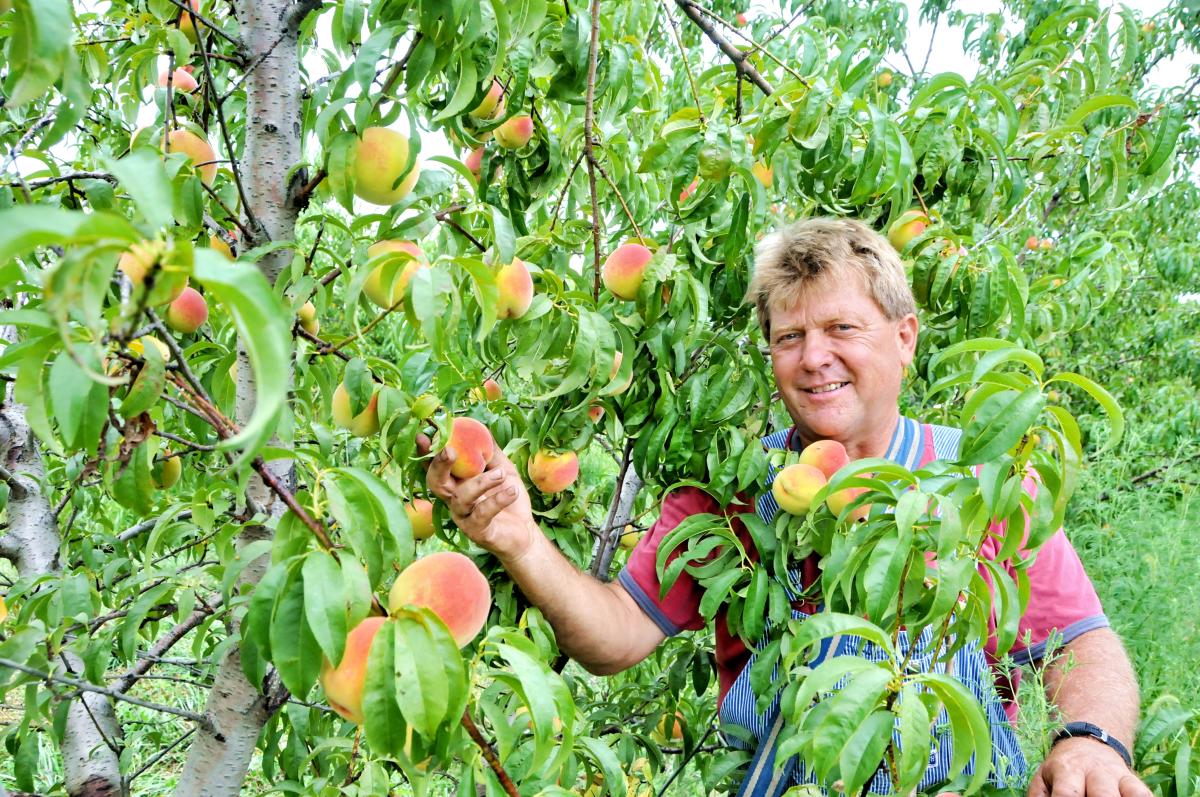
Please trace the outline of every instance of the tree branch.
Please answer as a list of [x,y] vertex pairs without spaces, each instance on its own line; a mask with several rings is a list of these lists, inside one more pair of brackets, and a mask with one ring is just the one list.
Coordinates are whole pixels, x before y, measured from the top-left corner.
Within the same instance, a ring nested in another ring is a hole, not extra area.
[[677,4],[684,12],[708,37],[712,42],[736,64],[740,66],[746,77],[760,89],[764,94],[769,95],[773,94],[774,90],[770,83],[751,65],[747,61],[747,54],[739,50],[721,35],[704,17],[700,10],[689,0],[675,0]]
[[599,19],[599,0],[591,0],[591,22],[587,85],[585,101],[584,134],[584,150],[587,163],[592,219],[592,230],[594,257],[593,299],[598,300],[601,281],[601,236],[597,189],[595,175],[596,160],[593,149],[594,143],[594,117],[595,81],[598,59]]

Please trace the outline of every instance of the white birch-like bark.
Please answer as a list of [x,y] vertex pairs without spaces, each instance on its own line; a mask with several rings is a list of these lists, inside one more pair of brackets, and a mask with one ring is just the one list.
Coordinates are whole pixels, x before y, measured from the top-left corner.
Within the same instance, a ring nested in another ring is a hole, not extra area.
[[[297,37],[298,23],[321,3],[311,0],[239,0],[235,5],[245,57],[252,68],[245,84],[247,95],[245,149],[237,162],[248,203],[248,223],[260,237],[253,245],[294,238],[298,209],[292,197],[299,181],[287,174],[301,159],[301,111]],[[230,797],[239,793],[261,730],[278,706],[278,695],[248,682],[243,673],[239,650],[235,645],[220,665],[204,711],[213,730],[198,729],[175,793],[179,797]],[[254,393],[250,366],[244,352],[238,352],[237,421],[244,424],[254,409]],[[287,509],[256,475],[248,484],[248,497],[258,506],[267,507],[272,516],[279,516]],[[291,250],[280,250],[267,255],[257,265],[272,285],[293,256]],[[245,568],[238,583],[250,589],[262,576],[270,560],[265,555]],[[287,459],[271,461],[268,466],[284,485],[292,482],[293,464]],[[265,526],[248,526],[238,538],[239,548],[271,534]]]
[[[7,513],[9,527],[3,538],[5,555],[12,560],[21,578],[32,578],[59,572],[59,551],[61,540],[51,504],[41,488],[46,471],[32,431],[26,422],[24,406],[8,400],[7,391],[0,390],[0,463],[12,477]],[[69,797],[112,797],[125,794],[119,763],[121,732],[111,701],[102,695],[86,693],[70,701],[61,751],[64,765],[64,784]],[[77,678],[82,677],[83,663],[75,654],[64,650],[55,661],[56,668]],[[13,327],[0,327],[0,342],[11,343],[17,339]]]

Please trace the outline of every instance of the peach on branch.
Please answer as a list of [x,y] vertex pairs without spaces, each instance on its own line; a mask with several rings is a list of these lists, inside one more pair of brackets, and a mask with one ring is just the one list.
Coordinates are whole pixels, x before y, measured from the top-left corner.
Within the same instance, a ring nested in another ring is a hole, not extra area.
[[443,551],[430,554],[413,562],[399,574],[392,586],[389,595],[389,611],[394,613],[403,606],[410,605],[431,609],[445,624],[460,648],[470,642],[484,626],[490,609],[491,599],[490,585],[471,559],[461,553]]
[[503,87],[499,80],[493,79],[492,84],[481,102],[468,113],[473,118],[482,120],[494,118],[497,114],[497,107],[503,108],[501,101],[503,97]]
[[850,461],[845,448],[841,443],[835,440],[819,440],[806,447],[801,453],[799,459],[800,463],[813,466],[821,471],[827,480],[833,477],[836,472]]
[[[608,378],[610,382],[616,377],[620,369],[623,359],[623,352],[619,350],[615,352],[613,363]],[[625,392],[632,385],[633,375],[631,371],[629,377],[621,388],[610,395],[618,395]]]
[[[197,43],[198,39],[198,35],[197,26],[198,22],[189,11],[182,11],[179,18],[178,27],[181,32],[193,43]],[[189,0],[188,4],[190,8],[191,12],[200,13],[200,0]]]
[[429,500],[417,498],[405,504],[404,509],[411,526],[414,539],[419,540],[426,540],[434,535],[433,506]]
[[161,70],[158,79],[158,86],[165,88],[170,84],[174,90],[189,93],[194,92],[199,85],[192,73],[192,66],[182,66],[170,72],[166,69]]
[[[234,260],[235,257],[231,247],[222,237],[214,233],[209,236],[209,247],[220,253],[229,260]],[[229,234],[230,238],[237,238],[231,231]]]
[[481,474],[495,452],[495,443],[489,430],[484,424],[472,418],[460,417],[453,419],[446,446],[451,449],[454,456],[450,469],[452,475],[460,479],[467,479]]
[[420,170],[415,159],[409,168],[410,148],[408,138],[400,132],[382,127],[371,127],[364,130],[357,144],[354,170],[355,194],[366,201],[378,205],[392,205],[410,192],[418,179]]
[[1037,250],[1039,247],[1039,238],[1033,234],[1026,238],[1025,247],[1028,250]]
[[[845,508],[859,496],[867,492],[867,487],[847,487],[827,495],[826,503],[830,511],[836,516],[840,515]],[[855,508],[849,515],[849,519],[860,521],[866,520],[870,511],[870,504],[864,504]]]
[[684,203],[690,196],[694,194],[698,187],[698,179],[694,179],[679,193],[678,200],[680,204]]
[[796,463],[785,468],[777,474],[771,486],[772,493],[781,509],[791,514],[798,515],[806,514],[814,506],[813,501],[815,494],[828,482],[821,470],[811,465]]
[[202,136],[188,130],[176,129],[168,133],[165,140],[165,151],[169,153],[183,153],[192,164],[204,184],[211,185],[217,173],[217,156],[207,139]]
[[534,124],[532,118],[526,114],[519,114],[510,118],[496,128],[494,132],[496,143],[500,146],[507,149],[519,149],[529,143],[534,133]]
[[168,346],[156,337],[152,335],[145,335],[128,344],[129,351],[143,357],[146,345],[151,345],[158,350],[164,362],[170,362],[172,358],[171,352]]
[[1054,248],[1054,241],[1049,238],[1043,238],[1039,243],[1039,248],[1042,250],[1048,250]]
[[512,262],[499,268],[496,273],[496,282],[498,293],[496,309],[497,317],[501,319],[516,319],[522,317],[532,304],[534,289],[532,278],[526,264],[515,256]]
[[893,83],[893,73],[887,69],[883,69],[877,74],[876,81],[878,87],[883,88],[888,88]]
[[378,391],[374,391],[366,407],[356,415],[352,415],[351,397],[348,390],[343,382],[338,385],[333,394],[331,405],[331,415],[335,424],[350,431],[355,436],[364,437],[378,432],[380,428],[377,403],[378,399]]
[[131,245],[129,249],[121,255],[118,261],[118,267],[134,287],[143,286],[151,272],[155,272],[155,284],[164,279],[168,284],[165,294],[160,284],[160,290],[152,292],[152,301],[157,304],[171,302],[181,294],[186,284],[186,279],[176,274],[166,277],[160,264],[168,255],[166,244],[161,241],[146,240]]
[[190,287],[185,287],[176,299],[169,304],[164,319],[167,325],[176,332],[187,334],[193,333],[203,325],[208,317],[208,306],[202,294]]
[[473,388],[471,394],[474,399],[478,401],[496,401],[501,399],[503,394],[501,386],[493,379],[486,379],[479,387]]
[[603,417],[605,410],[601,404],[597,403],[593,403],[588,410],[588,418],[594,423],[599,423]]
[[910,210],[901,215],[889,230],[887,237],[889,241],[897,251],[902,252],[911,240],[922,234],[926,230],[930,223],[929,217],[921,210]]
[[320,326],[315,305],[310,301],[306,301],[297,312],[297,318],[302,328],[309,334],[315,336],[319,333]]
[[[363,292],[374,304],[385,309],[395,306],[405,298],[409,281],[419,268],[428,267],[424,254],[420,247],[413,242],[404,240],[384,240],[372,244],[367,250],[368,257],[373,259],[389,252],[402,253],[410,258],[398,268],[381,264],[372,269],[363,285]],[[390,288],[384,284],[385,274],[389,270],[391,274]]]
[[471,151],[464,161],[464,165],[478,181],[481,174],[482,160],[485,153],[485,148],[481,146]]
[[653,255],[650,249],[639,244],[624,244],[616,248],[607,258],[602,268],[602,280],[606,288],[616,297],[625,300],[635,299],[644,277],[646,267]]
[[624,528],[619,540],[619,544],[622,549],[628,550],[632,550],[640,540],[644,533],[631,524],[627,524]]
[[155,487],[159,489],[168,489],[178,482],[182,472],[182,459],[178,456],[173,456],[171,450],[167,449],[154,461],[151,473],[151,479]]
[[359,725],[363,723],[362,699],[369,651],[373,640],[387,618],[375,616],[362,620],[347,636],[341,661],[335,668],[327,659],[323,660],[319,679],[330,707],[345,719]]
[[738,13],[735,18],[737,26],[742,27],[748,24],[748,19],[744,13]]
[[773,186],[773,168],[762,161],[756,161],[751,169],[752,174],[760,183],[763,187],[768,189]]
[[544,449],[536,452],[529,461],[527,472],[532,483],[544,494],[555,494],[567,489],[578,479],[580,468],[577,453],[569,451],[556,454]]

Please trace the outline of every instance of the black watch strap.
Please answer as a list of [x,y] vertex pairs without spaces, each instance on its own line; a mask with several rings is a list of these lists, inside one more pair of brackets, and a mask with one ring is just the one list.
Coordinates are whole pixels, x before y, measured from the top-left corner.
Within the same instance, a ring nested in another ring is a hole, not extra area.
[[1129,750],[1118,740],[1096,725],[1086,722],[1071,722],[1066,724],[1056,735],[1053,740],[1051,746],[1066,738],[1085,737],[1090,737],[1109,746],[1119,754],[1127,766],[1132,767],[1132,760]]

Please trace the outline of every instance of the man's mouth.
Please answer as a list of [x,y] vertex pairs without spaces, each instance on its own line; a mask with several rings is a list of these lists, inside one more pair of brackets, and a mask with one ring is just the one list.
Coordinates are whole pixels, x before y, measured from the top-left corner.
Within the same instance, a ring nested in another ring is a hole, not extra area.
[[811,394],[822,394],[832,392],[841,388],[849,384],[848,382],[832,382],[821,386],[810,388],[805,388],[804,392]]

